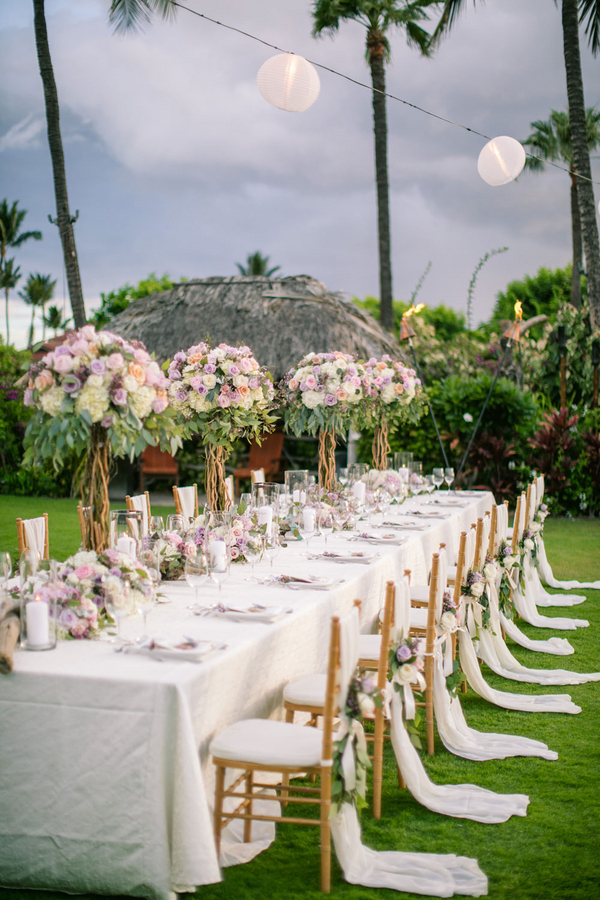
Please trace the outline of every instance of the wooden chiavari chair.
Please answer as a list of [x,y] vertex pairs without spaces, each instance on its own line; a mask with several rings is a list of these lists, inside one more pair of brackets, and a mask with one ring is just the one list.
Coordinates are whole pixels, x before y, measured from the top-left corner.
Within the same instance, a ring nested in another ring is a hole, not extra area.
[[[359,621],[358,609],[354,609],[341,623],[338,617],[332,618],[322,731],[298,725],[267,720],[245,720],[231,726],[213,741],[210,750],[216,769],[216,783],[214,813],[215,842],[219,853],[223,826],[233,819],[244,820],[244,842],[251,841],[252,820],[256,820],[315,826],[320,828],[321,878],[321,891],[330,893],[331,836],[330,827],[333,738],[333,720],[338,711],[337,682],[340,669],[340,643],[341,629],[345,627],[358,633]],[[310,819],[295,817],[254,814],[253,803],[257,796],[255,789],[261,791],[267,788],[272,789],[286,806],[291,803],[311,804],[319,806],[319,818]],[[319,779],[319,783],[314,786],[291,785],[288,778],[304,773]],[[254,780],[264,772],[281,774],[282,781],[279,787]],[[244,770],[229,788],[224,787],[227,768]],[[226,797],[241,801],[232,812],[224,812],[223,805]]]
[[197,518],[199,513],[198,500],[198,491],[197,484],[195,483],[190,486],[181,487],[173,486],[173,492],[176,514],[184,516],[184,519]]
[[28,519],[17,518],[16,521],[18,545],[19,554],[26,550],[31,550],[40,554],[41,559],[49,559],[49,537],[48,514],[46,513],[39,517]]
[[265,483],[266,479],[264,467],[260,469],[252,470],[251,473],[251,480],[252,484],[259,483]]
[[142,512],[142,538],[148,533],[151,516],[151,507],[150,503],[149,492],[145,491],[142,495],[126,496],[126,506],[128,510]]

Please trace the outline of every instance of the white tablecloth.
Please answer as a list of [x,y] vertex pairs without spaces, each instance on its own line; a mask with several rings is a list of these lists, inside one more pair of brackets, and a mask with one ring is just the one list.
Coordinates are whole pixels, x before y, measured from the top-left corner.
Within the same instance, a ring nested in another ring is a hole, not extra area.
[[[188,608],[194,593],[182,582],[163,586],[173,602],[155,607],[149,617],[149,632],[162,637],[189,636],[226,643],[228,647],[200,664],[179,661],[165,662],[116,652],[106,642],[64,641],[53,652],[16,652],[14,673],[0,677],[0,882],[2,886],[166,898],[174,886],[211,884],[221,879],[212,833],[213,769],[207,752],[212,737],[237,720],[253,717],[281,717],[282,686],[299,675],[325,670],[330,616],[347,612],[356,597],[362,600],[362,631],[372,630],[383,600],[385,582],[411,568],[414,583],[425,583],[432,554],[444,540],[452,558],[461,532],[493,505],[492,494],[482,493],[465,508],[444,509],[450,518],[420,521],[426,531],[407,533],[403,545],[368,547],[381,555],[372,565],[342,565],[322,560],[307,563],[305,543],[292,543],[275,558],[274,572],[299,574],[307,571],[346,579],[339,587],[326,592],[298,591],[249,583],[250,566],[235,566],[223,589],[223,602],[259,602],[293,607],[293,613],[272,624],[241,624],[211,617],[195,617]],[[367,548],[366,544],[348,544],[345,536],[329,537],[328,550]],[[141,635],[141,618],[123,622],[124,637]],[[212,604],[217,598],[216,588],[202,588],[200,601]],[[424,497],[401,506],[402,514],[411,506],[424,508]],[[256,566],[256,574],[268,574],[269,564]]]

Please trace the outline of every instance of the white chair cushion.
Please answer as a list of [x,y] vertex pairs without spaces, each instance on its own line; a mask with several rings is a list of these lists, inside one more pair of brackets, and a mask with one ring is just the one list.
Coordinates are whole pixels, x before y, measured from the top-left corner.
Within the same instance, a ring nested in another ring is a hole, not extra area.
[[414,600],[427,603],[429,598],[430,589],[428,585],[411,585],[410,590],[410,597],[411,601]]
[[363,660],[367,660],[375,662],[379,661],[381,646],[381,635],[377,634],[361,634],[359,638],[359,659]]
[[456,566],[448,566],[447,569],[447,581],[449,582],[453,582],[456,580],[456,576],[457,568]]
[[425,629],[427,625],[427,620],[428,612],[427,608],[411,608],[410,615],[410,628],[416,628]]
[[251,763],[276,768],[282,766],[302,768],[319,765],[321,759],[323,735],[320,730],[292,724],[262,719],[251,719],[236,723],[228,728],[211,743],[210,750],[211,755],[221,759]]
[[303,676],[287,684],[284,688],[283,695],[284,701],[294,704],[306,706],[313,706],[324,707],[326,691],[326,686],[327,676],[324,674],[315,674]]

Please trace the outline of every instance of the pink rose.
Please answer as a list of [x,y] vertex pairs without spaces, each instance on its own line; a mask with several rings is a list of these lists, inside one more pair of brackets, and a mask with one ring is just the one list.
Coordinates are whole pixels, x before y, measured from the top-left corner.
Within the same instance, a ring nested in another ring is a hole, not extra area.
[[87,325],[80,329],[79,334],[85,341],[94,341],[96,337],[96,332],[94,326]]
[[139,348],[134,351],[134,357],[137,362],[143,364],[148,364],[151,359],[150,354],[146,350]]
[[250,361],[246,358],[242,358],[239,362],[239,368],[242,373],[246,374],[251,370],[251,366]]
[[107,361],[107,365],[110,370],[114,371],[120,369],[124,364],[124,359],[121,353],[115,352],[108,356]]
[[71,350],[74,355],[81,355],[88,352],[89,348],[89,344],[87,340],[80,339],[71,344]]
[[317,385],[317,379],[312,375],[308,375],[306,379],[306,385],[308,389],[314,389]]
[[146,384],[152,387],[164,387],[167,380],[157,363],[151,361],[146,370]]
[[87,632],[88,628],[88,622],[84,619],[79,619],[70,629],[71,635],[75,637],[84,637]]
[[73,366],[73,357],[65,355],[56,356],[55,354],[54,363],[54,367],[55,371],[61,374],[67,374],[72,370]]
[[54,378],[52,374],[48,369],[44,369],[35,379],[34,384],[35,388],[39,390],[43,390],[44,388],[49,387],[54,383]]
[[380,376],[379,376],[374,379],[374,384],[379,387],[383,385],[383,378]]
[[[292,379],[289,383],[289,389],[293,391],[297,389],[298,385],[298,381],[296,379]],[[256,379],[251,379],[254,380]]]
[[249,383],[248,385],[252,391],[253,390],[258,389],[260,386],[260,382],[258,378],[254,377],[250,379],[249,378]]
[[203,380],[201,376],[195,375],[190,381],[190,385],[194,390],[198,390],[199,387],[203,384]]
[[167,408],[168,404],[168,399],[164,396],[157,396],[154,400],[152,404],[152,409],[154,413],[159,414],[163,412]]
[[231,402],[228,395],[221,393],[217,398],[217,402],[219,406],[223,409],[229,408]]
[[83,565],[74,571],[74,575],[80,580],[83,580],[90,577],[94,574],[94,570],[92,566],[88,565]]

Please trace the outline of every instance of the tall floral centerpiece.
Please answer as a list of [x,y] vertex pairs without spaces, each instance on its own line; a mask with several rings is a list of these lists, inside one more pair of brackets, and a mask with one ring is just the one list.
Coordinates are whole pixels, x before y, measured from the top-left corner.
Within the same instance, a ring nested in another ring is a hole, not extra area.
[[363,367],[353,356],[339,352],[317,354],[310,353],[288,372],[280,384],[280,396],[286,429],[298,436],[307,433],[319,436],[319,477],[322,488],[327,491],[333,490],[335,483],[335,457],[336,435],[347,431],[356,414],[357,406],[364,396],[365,371]]
[[88,548],[98,551],[105,549],[108,543],[109,521],[108,485],[113,457],[129,456],[133,461],[149,444],[174,453],[181,445],[180,430],[169,407],[167,392],[168,382],[163,372],[140,342],[129,342],[107,331],[97,331],[89,325],[69,335],[64,343],[30,366],[24,404],[37,408],[25,433],[25,465],[50,459],[58,472],[64,465],[67,457],[72,451],[82,458],[80,486],[83,503],[89,508]]
[[364,383],[365,401],[360,405],[358,421],[359,427],[374,428],[374,433],[372,449],[374,469],[383,470],[387,469],[387,459],[390,452],[389,437],[389,429],[405,421],[417,422],[425,407],[425,397],[422,391],[421,383],[414,370],[409,368],[385,354],[381,359],[370,358],[364,365],[365,372]]
[[275,394],[271,377],[267,370],[261,367],[247,346],[234,347],[223,343],[213,348],[207,342],[202,342],[176,354],[168,367],[169,384],[168,395],[173,408],[183,417],[188,434],[198,433],[206,450],[206,490],[208,507],[213,511],[226,510],[230,504],[225,485],[225,462],[236,439],[243,438],[260,440],[261,435],[271,430],[277,418],[271,414]]

